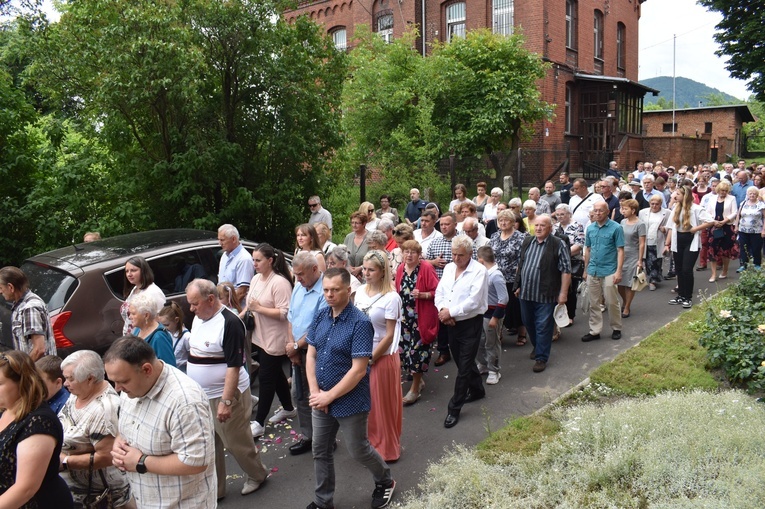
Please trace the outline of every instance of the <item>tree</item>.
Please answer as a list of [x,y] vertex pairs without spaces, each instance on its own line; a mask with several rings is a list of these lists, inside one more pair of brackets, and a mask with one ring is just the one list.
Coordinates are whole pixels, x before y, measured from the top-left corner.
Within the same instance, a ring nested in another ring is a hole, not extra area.
[[413,30],[389,45],[363,27],[357,31],[358,40],[350,57],[350,72],[343,91],[343,128],[348,137],[349,148],[356,160],[377,165],[429,169],[452,152],[460,156],[490,157],[499,182],[512,169],[512,159],[504,156],[517,147],[525,125],[550,116],[550,109],[539,97],[536,81],[544,77],[545,66],[539,57],[530,53],[523,47],[521,35],[506,37],[483,30],[469,32],[466,38],[435,46],[430,57],[424,58],[414,49],[412,43],[417,34]]
[[278,245],[292,244],[292,229],[304,216],[303,197],[315,191],[329,156],[339,144],[339,99],[344,71],[344,55],[337,52],[328,37],[307,18],[290,25],[277,16],[283,6],[278,1],[234,0],[228,2],[127,0],[84,0],[67,3],[59,23],[51,24],[36,41],[36,59],[30,74],[58,109],[91,128],[112,155],[112,173],[126,184],[122,199],[136,202],[149,213],[141,228],[190,226],[213,229],[222,222],[236,222],[245,236],[267,239]]
[[748,81],[748,85],[758,100],[765,101],[765,46],[762,42],[762,28],[765,23],[765,13],[760,2],[753,2],[746,0],[699,0],[699,4],[719,13],[724,17],[716,27],[715,40],[721,45],[721,49],[717,51],[718,56],[726,55],[730,57],[726,66],[732,77],[743,80]]

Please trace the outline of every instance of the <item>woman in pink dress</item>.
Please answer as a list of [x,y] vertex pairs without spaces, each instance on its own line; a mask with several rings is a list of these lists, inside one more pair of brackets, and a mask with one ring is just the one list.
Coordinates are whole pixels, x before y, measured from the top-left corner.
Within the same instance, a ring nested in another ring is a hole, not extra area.
[[368,419],[368,437],[371,444],[386,461],[394,461],[400,458],[400,439],[402,428],[403,405],[400,378],[401,363],[399,353],[401,306],[401,298],[392,286],[389,265],[385,252],[375,250],[367,253],[363,260],[363,269],[366,282],[356,292],[355,305],[369,316],[374,328],[373,354],[370,360],[370,378],[371,408]]

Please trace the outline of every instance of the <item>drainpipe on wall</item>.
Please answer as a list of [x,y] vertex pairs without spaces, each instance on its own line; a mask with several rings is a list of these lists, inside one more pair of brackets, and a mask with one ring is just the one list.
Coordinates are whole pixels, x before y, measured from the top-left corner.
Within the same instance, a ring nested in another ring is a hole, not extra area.
[[425,0],[421,0],[422,14],[422,56],[425,57],[426,55],[426,21]]

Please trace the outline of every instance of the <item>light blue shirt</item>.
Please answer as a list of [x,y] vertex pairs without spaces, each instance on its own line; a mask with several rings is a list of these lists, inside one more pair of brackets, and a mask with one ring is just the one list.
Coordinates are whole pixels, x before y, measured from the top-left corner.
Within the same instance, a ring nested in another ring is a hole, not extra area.
[[586,269],[588,275],[602,278],[614,274],[618,267],[617,248],[624,248],[624,236],[622,226],[609,218],[602,227],[596,222],[591,223],[587,228],[585,239],[585,247],[590,249],[589,263]]
[[249,286],[254,275],[254,265],[251,257],[242,244],[241,244],[229,253],[223,253],[220,261],[218,279],[218,283],[230,282],[237,288],[243,286]]
[[315,316],[317,311],[327,307],[327,303],[323,296],[323,275],[322,274],[312,287],[306,288],[300,284],[296,284],[292,292],[287,319],[291,323],[294,340],[297,341],[305,335]]
[[732,185],[730,193],[735,196],[737,205],[739,208],[743,202],[746,201],[746,192],[749,187],[754,185],[753,181],[750,180],[743,185],[738,181]]

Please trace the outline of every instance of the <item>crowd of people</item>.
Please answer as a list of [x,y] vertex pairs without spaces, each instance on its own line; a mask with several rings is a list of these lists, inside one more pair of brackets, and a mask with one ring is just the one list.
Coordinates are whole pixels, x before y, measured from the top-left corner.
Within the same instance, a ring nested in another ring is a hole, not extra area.
[[[245,472],[241,495],[256,492],[269,477],[256,443],[267,427],[296,418],[300,433],[289,449],[293,456],[312,452],[316,487],[309,509],[334,507],[336,434],[341,430],[350,456],[369,470],[373,478],[372,508],[388,506],[396,486],[388,463],[400,459],[404,408],[420,401],[430,366],[454,362],[457,371],[443,426],[456,427],[464,406],[486,397],[485,386],[501,382],[502,338],[514,337],[518,348],[530,342],[533,373],[547,369],[553,344],[582,311],[589,326],[582,342],[600,340],[606,310],[612,339],[620,340],[624,323],[642,300],[635,295],[645,287],[651,292],[676,279],[669,305],[693,306],[694,271],[710,270],[710,281],[727,278],[731,259],[739,259],[737,271],[760,270],[765,226],[763,167],[746,168],[746,163],[674,168],[658,162],[637,164],[634,172],[624,175],[613,162],[603,179],[593,184],[561,174],[558,187],[551,180],[528,191],[528,200],[503,200],[503,191],[480,182],[472,200],[465,185],[458,184],[447,210],[422,199],[416,188],[400,214],[385,194],[379,208],[366,201],[349,218],[351,231],[339,246],[332,242],[332,217],[316,195],[309,198],[310,221],[295,228],[295,250],[290,264],[282,251],[262,242],[251,255],[242,247],[236,227],[224,224],[217,232],[222,251],[217,284],[205,279],[193,279],[184,290],[194,320],[187,330],[180,305],[166,301],[146,260],[136,255],[125,263],[124,334],[103,354],[79,350],[62,360],[57,354],[45,304],[31,289],[24,273],[16,267],[0,268],[0,292],[12,304],[14,350],[0,355],[0,449],[5,460],[0,471],[0,503],[5,507],[85,507],[214,507],[226,493],[225,449]],[[257,377],[258,395],[251,394],[251,379]],[[275,396],[281,405],[270,414]]]

